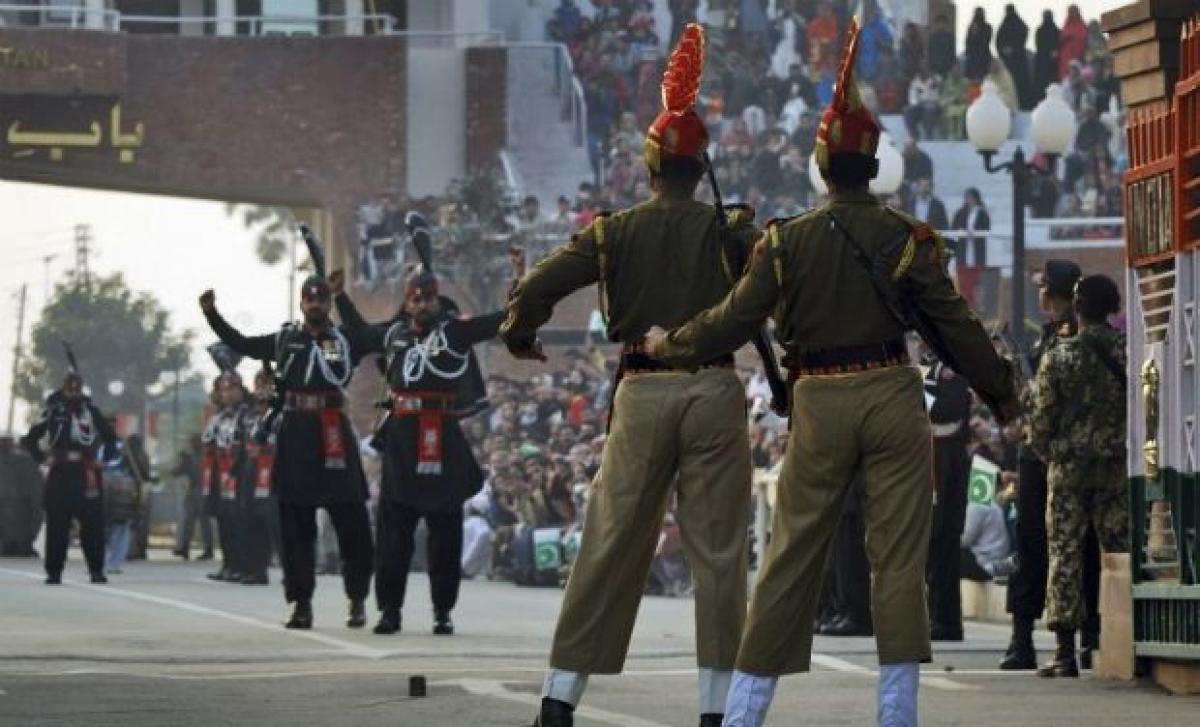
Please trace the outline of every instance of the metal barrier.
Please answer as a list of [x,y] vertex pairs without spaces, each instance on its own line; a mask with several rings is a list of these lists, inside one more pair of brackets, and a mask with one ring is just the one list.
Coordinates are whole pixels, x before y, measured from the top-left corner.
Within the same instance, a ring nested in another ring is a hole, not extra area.
[[[572,125],[574,143],[579,147],[587,146],[587,112],[585,95],[581,84],[575,73],[572,59],[566,46],[562,43],[525,41],[504,43],[508,50],[511,66],[518,54],[524,53],[549,55],[554,66],[552,87],[559,100],[560,118],[564,121],[570,121]],[[510,132],[519,121],[515,115],[520,110],[510,103]],[[510,73],[509,98],[521,98],[513,94],[513,77]]]
[[99,8],[89,8],[77,3],[73,4],[54,4],[4,3],[0,5],[0,27],[39,27],[73,29],[95,29],[113,31],[119,31],[121,13],[117,11]]

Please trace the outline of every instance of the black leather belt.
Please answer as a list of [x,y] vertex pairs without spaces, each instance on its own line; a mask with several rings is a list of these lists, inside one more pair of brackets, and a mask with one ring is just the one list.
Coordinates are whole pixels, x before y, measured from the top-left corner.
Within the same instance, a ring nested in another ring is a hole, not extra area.
[[[621,365],[624,373],[629,374],[635,373],[678,372],[684,372],[690,370],[673,366],[640,351],[640,347],[626,347],[623,351],[621,357]],[[730,353],[712,359],[701,364],[700,368],[734,368],[734,355]]]
[[788,368],[791,380],[804,376],[814,376],[853,373],[907,364],[909,360],[906,346],[902,337],[885,342],[802,352],[789,356]]

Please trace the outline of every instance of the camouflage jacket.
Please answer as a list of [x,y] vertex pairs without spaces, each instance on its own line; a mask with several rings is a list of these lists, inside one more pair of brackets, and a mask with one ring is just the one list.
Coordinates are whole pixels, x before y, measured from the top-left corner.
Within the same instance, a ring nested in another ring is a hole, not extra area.
[[1098,343],[1124,371],[1126,364],[1125,335],[1105,325],[1091,325],[1053,347],[1041,362],[1033,387],[1026,431],[1027,442],[1042,459],[1048,462],[1071,460],[1116,459],[1126,457],[1126,405],[1125,386],[1105,365],[1093,348]]

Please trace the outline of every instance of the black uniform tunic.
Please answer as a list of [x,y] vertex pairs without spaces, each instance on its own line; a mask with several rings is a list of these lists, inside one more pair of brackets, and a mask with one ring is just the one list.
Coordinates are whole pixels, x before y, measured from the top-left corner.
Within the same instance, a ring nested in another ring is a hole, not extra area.
[[[286,409],[281,418],[272,482],[273,492],[281,501],[312,505],[334,502],[365,502],[368,492],[354,433],[346,414],[340,414],[340,427],[345,457],[341,462],[328,462],[323,449],[322,419],[320,412]],[[214,309],[206,313],[209,324],[221,340],[236,351],[250,358],[275,363],[284,379],[289,393],[336,395],[347,385],[354,367],[368,350],[359,334],[354,330],[333,326],[321,334],[313,335],[301,326],[289,324],[273,335],[244,336],[225,321]]]

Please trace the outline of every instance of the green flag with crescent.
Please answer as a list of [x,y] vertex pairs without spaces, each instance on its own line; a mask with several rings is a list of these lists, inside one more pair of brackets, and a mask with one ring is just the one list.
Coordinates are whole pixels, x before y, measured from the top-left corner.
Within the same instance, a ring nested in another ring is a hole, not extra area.
[[975,455],[972,462],[968,483],[968,496],[969,502],[981,504],[992,504],[997,490],[997,485],[1000,468],[989,460],[979,455]]

